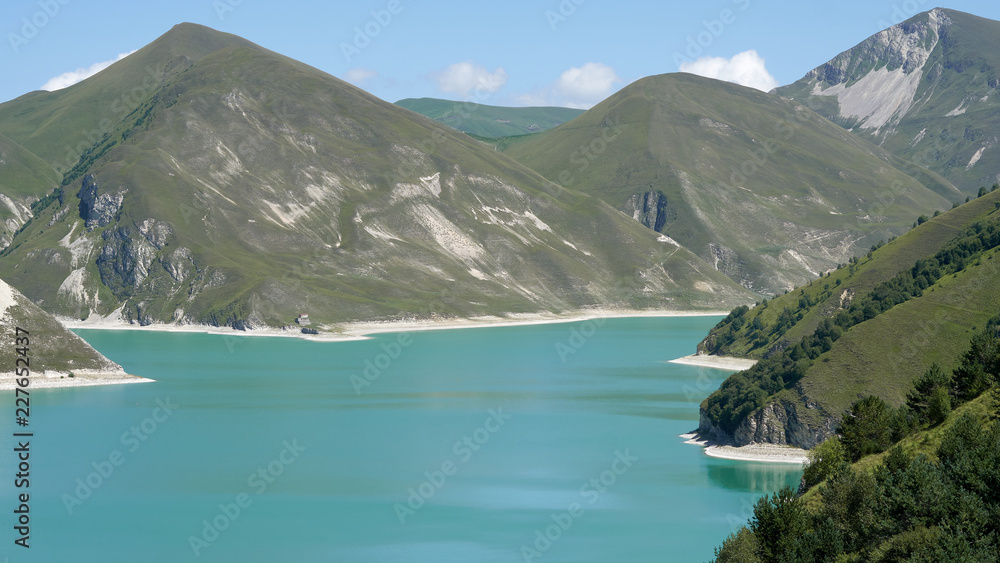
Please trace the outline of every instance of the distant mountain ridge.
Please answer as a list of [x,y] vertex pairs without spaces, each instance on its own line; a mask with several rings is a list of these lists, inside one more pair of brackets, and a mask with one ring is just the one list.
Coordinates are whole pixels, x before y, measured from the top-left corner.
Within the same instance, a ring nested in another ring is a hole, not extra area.
[[702,309],[750,301],[753,297],[702,260],[594,198],[555,185],[471,137],[375,97],[318,70],[235,37],[193,24],[180,24],[149,45],[89,79],[58,92],[29,94],[0,106],[0,132],[50,163],[66,159],[65,146],[83,146],[77,161],[64,168],[59,191],[48,195],[40,184],[33,216],[0,256],[0,274],[47,310],[78,319],[95,315],[144,324],[170,322],[238,327],[291,325],[298,314],[309,313],[314,326],[335,330],[338,323],[357,320],[493,315],[530,312],[564,312],[596,307]]
[[478,136],[491,138],[530,134],[547,130],[569,121],[583,113],[583,110],[557,107],[505,107],[429,98],[397,100],[396,104],[426,116],[450,127]]
[[936,8],[880,32],[815,69],[793,84],[776,89],[776,93],[807,105],[822,115],[908,161],[937,172],[967,193],[974,194],[980,186],[990,186],[1000,179],[1000,23],[954,10]]
[[965,197],[947,181],[922,169],[923,184],[897,168],[904,161],[838,128],[800,104],[748,88],[688,74],[671,74],[645,78],[632,83],[571,122],[537,135],[508,139],[503,146],[506,153],[554,182],[593,195],[683,245],[743,286],[764,294],[781,293],[867,250],[872,244],[905,231],[918,215],[948,208]]

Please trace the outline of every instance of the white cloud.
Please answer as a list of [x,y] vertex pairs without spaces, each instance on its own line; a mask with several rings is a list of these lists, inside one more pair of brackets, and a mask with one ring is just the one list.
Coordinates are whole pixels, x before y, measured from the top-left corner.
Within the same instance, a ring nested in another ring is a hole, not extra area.
[[367,82],[377,77],[378,77],[378,72],[374,70],[362,68],[354,68],[347,71],[344,76],[344,80],[358,86],[364,85]]
[[443,71],[437,72],[432,75],[441,92],[455,94],[461,97],[466,97],[475,91],[476,97],[495,92],[507,82],[508,74],[501,66],[491,72],[484,67],[476,65],[470,62],[462,62],[453,64]]
[[106,61],[95,63],[88,67],[82,67],[75,70],[61,74],[50,79],[41,87],[42,90],[53,91],[68,87],[94,75],[135,52],[134,50],[127,53],[119,54],[116,58]]
[[612,67],[599,63],[589,62],[578,68],[571,68],[563,73],[553,86],[554,93],[562,99],[562,103],[571,107],[586,109],[608,97],[614,90],[615,85],[622,82]]
[[519,103],[529,106],[549,105],[582,109],[589,109],[612,94],[616,88],[622,81],[612,67],[599,63],[589,62],[580,67],[576,67],[565,70],[553,84],[540,90],[523,95],[517,98]]
[[778,86],[778,81],[766,70],[765,61],[755,50],[749,50],[738,54],[729,59],[718,57],[702,57],[693,62],[686,62],[681,64],[680,71],[730,82],[753,88],[767,92]]

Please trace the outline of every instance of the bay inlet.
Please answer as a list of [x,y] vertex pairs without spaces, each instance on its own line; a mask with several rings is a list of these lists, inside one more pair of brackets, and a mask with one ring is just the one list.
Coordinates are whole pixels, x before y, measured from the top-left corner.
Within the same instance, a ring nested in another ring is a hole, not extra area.
[[[378,334],[367,340],[328,342],[205,334],[77,329],[85,340],[131,373],[156,381],[148,384],[46,390],[33,395],[33,556],[39,560],[248,561],[705,561],[724,538],[749,517],[756,498],[799,480],[801,467],[712,458],[677,437],[698,425],[698,404],[731,372],[666,362],[689,353],[720,317],[611,318],[606,321]],[[8,475],[14,468],[5,455],[0,470]],[[13,448],[8,431],[0,447]]]

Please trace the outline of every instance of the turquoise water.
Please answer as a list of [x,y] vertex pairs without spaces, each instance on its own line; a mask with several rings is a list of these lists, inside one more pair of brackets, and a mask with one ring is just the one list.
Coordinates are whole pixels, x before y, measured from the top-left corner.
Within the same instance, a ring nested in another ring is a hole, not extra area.
[[[748,513],[756,497],[799,480],[799,467],[712,459],[676,436],[697,426],[698,404],[729,372],[663,363],[690,352],[718,317],[617,319],[595,322],[390,334],[358,342],[320,343],[291,339],[125,331],[78,331],[88,342],[133,373],[156,379],[157,383],[38,391],[31,396],[31,549],[14,547],[11,526],[6,524],[0,556],[16,561],[348,561],[352,562],[703,561]],[[0,507],[12,524],[14,460],[3,455]],[[12,394],[4,391],[2,449],[12,452]]]

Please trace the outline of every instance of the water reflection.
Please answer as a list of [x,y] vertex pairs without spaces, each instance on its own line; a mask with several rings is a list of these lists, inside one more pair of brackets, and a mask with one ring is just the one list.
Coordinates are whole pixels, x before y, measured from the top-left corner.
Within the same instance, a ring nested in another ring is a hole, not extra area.
[[753,493],[778,490],[786,485],[797,488],[801,477],[802,470],[801,466],[794,464],[780,464],[741,462],[713,459],[706,467],[709,480],[713,485],[733,491]]

